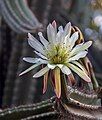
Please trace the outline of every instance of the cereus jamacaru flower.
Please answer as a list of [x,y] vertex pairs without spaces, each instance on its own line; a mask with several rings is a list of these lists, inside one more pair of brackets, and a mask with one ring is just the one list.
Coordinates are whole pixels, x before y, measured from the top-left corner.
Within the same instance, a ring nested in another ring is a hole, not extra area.
[[28,42],[31,47],[34,48],[35,51],[34,51],[38,56],[37,58],[33,58],[27,57],[22,59],[27,62],[34,64],[32,66],[20,74],[20,75],[24,74],[40,65],[44,64],[44,66],[41,70],[36,73],[35,73],[33,77],[36,78],[40,77],[44,75],[44,83],[43,94],[46,90],[47,86],[47,81],[49,76],[48,73],[50,72],[52,74],[54,82],[54,89],[57,97],[60,98],[61,94],[61,73],[62,73],[68,76],[73,71],[77,74],[84,80],[88,82],[91,82],[90,78],[89,78],[85,69],[80,63],[81,62],[78,62],[80,58],[84,58],[88,52],[87,49],[91,46],[92,42],[93,41],[89,41],[85,43],[84,42],[76,45],[77,44],[75,44],[78,39],[78,32],[71,33],[71,25],[70,21],[64,28],[62,26],[58,27],[58,31],[57,28],[55,20],[53,23],[48,25],[47,28],[47,39],[44,38],[41,32],[38,33],[40,40],[40,41],[38,40],[29,33],[28,34]]

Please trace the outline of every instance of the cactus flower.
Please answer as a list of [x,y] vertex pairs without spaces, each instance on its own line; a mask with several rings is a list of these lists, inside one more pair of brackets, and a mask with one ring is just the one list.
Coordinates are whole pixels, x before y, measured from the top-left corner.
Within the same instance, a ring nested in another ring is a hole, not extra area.
[[40,40],[40,41],[38,40],[29,33],[28,34],[28,42],[31,47],[35,50],[34,52],[39,56],[35,58],[27,57],[23,58],[24,61],[34,64],[31,67],[21,73],[20,75],[22,75],[39,66],[43,64],[44,66],[41,70],[36,73],[35,73],[33,77],[36,78],[40,77],[44,75],[44,82],[43,93],[46,91],[47,87],[47,81],[50,73],[53,79],[54,89],[57,97],[60,98],[61,94],[61,76],[60,78],[61,73],[59,72],[61,72],[66,75],[70,75],[73,70],[76,74],[77,74],[84,80],[88,82],[91,82],[90,78],[89,78],[85,69],[81,64],[79,61],[80,58],[84,58],[87,54],[88,52],[88,48],[91,46],[92,42],[93,41],[89,41],[85,43],[84,42],[76,45],[77,44],[75,44],[78,39],[78,32],[73,32],[75,33],[71,34],[71,22],[67,23],[65,27],[59,26],[57,31],[57,26],[55,21],[53,21],[53,23],[48,25],[47,28],[47,39],[44,38],[42,33],[40,32],[38,33]]

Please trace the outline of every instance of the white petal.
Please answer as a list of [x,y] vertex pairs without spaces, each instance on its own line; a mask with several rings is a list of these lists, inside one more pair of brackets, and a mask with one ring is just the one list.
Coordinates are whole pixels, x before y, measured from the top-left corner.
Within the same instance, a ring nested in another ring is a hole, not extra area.
[[35,58],[27,57],[22,59],[25,61],[31,63],[38,63],[40,61],[39,58]]
[[66,37],[65,35],[65,38],[63,42],[66,46],[67,47],[69,48],[67,49],[71,49],[70,45],[71,47],[69,40],[70,40],[70,36],[69,33]]
[[21,73],[18,75],[20,76],[30,71],[36,67],[42,64],[40,63],[39,63],[32,65],[32,66]]
[[40,58],[35,58],[27,57],[22,59],[25,61],[31,63],[36,63],[40,62],[42,64],[48,64],[48,61]]
[[43,54],[44,54],[44,46],[34,37],[29,33],[28,34],[28,44],[37,51]]
[[48,40],[49,40],[51,44],[53,44],[55,40],[55,34],[56,36],[55,29],[50,23],[47,27],[47,32]]
[[54,69],[55,67],[59,67],[60,69],[64,66],[61,64],[47,64],[47,65],[50,69]]
[[78,32],[74,32],[76,33],[73,33],[71,37],[69,39],[68,44],[70,47],[71,50],[75,44],[75,43],[78,39]]
[[71,71],[67,66],[63,66],[61,69],[61,70],[64,74],[68,75],[72,72]]
[[70,56],[72,56],[76,54],[81,51],[87,50],[92,44],[92,41],[89,41],[83,44],[84,43],[82,43],[78,45],[76,45],[73,49],[70,54]]
[[53,69],[58,65],[51,64],[47,64],[48,68]]
[[40,58],[35,58],[27,57],[22,59],[25,61],[31,63],[36,63],[40,62],[42,64],[48,64],[48,61]]
[[48,64],[48,61],[46,60],[40,59],[40,63],[44,64]]
[[63,27],[64,26],[59,26],[58,29],[59,31],[64,32]]
[[69,59],[68,61],[70,62],[75,60],[79,60],[81,58],[85,57],[88,52],[87,51],[83,51],[81,52],[80,52],[74,56],[70,58]]
[[66,35],[70,36],[71,32],[71,23],[69,23],[71,22],[67,23],[64,29],[64,34],[66,37]]
[[91,82],[91,80],[85,72],[76,66],[72,64],[69,63],[68,65],[70,68],[71,69],[76,73],[83,79],[88,82]]
[[63,66],[63,64],[58,64],[55,66],[57,66],[61,69]]
[[41,32],[38,33],[38,34],[40,38],[41,43],[43,44],[46,49],[47,49],[47,47],[49,43],[43,36]]
[[85,70],[84,66],[82,66],[79,62],[75,61],[71,62],[76,65],[80,68],[85,72],[87,73],[86,68]]
[[45,67],[35,74],[33,77],[36,78],[40,77],[45,74],[45,73],[49,71],[49,68],[47,66]]
[[47,60],[47,57],[36,51],[34,51],[36,54],[42,58]]
[[63,32],[62,31],[58,31],[57,35],[56,36],[56,43],[54,44],[58,43],[56,44],[61,43],[62,43],[63,39]]

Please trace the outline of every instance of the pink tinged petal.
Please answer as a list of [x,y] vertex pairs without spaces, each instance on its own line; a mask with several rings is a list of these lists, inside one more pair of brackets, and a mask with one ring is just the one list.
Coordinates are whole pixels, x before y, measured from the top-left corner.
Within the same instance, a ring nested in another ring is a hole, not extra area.
[[37,51],[43,54],[44,54],[44,46],[34,37],[29,33],[28,34],[28,44]]
[[78,44],[80,45],[76,45],[73,49],[70,54],[70,57],[76,54],[81,51],[87,50],[92,44],[92,41],[87,41],[89,42]]
[[46,92],[47,88],[48,75],[48,71],[46,74],[45,72],[43,83],[43,94]]
[[41,43],[45,46],[44,47],[47,49],[49,43],[43,36],[41,32],[38,33]]
[[47,57],[40,53],[36,51],[34,51],[37,55],[43,59],[47,60]]
[[71,74],[71,70],[66,66],[63,66],[61,69],[62,72],[67,75]]
[[76,81],[72,73],[68,75],[68,76],[69,83],[70,81],[72,86],[75,85]]
[[40,63],[39,63],[32,65],[32,66],[21,73],[18,75],[20,76],[30,71],[40,65],[42,64]]
[[91,80],[85,72],[76,66],[70,63],[68,65],[70,68],[71,69],[76,73],[83,79],[87,82],[91,82]]
[[74,56],[68,59],[70,60],[67,61],[71,62],[72,61],[79,60],[80,58],[84,58],[88,52],[87,51],[83,51],[81,52],[80,52]]
[[49,71],[49,68],[47,66],[45,67],[35,74],[33,77],[36,78],[43,76],[45,73]]
[[55,19],[52,23],[52,25],[54,29],[55,33],[55,37],[56,37],[57,31],[57,25]]
[[52,23],[52,26],[55,28],[57,28],[57,25],[55,19]]
[[60,70],[57,66],[54,70],[55,83],[55,91],[57,98],[60,98],[61,96],[61,83],[60,74]]

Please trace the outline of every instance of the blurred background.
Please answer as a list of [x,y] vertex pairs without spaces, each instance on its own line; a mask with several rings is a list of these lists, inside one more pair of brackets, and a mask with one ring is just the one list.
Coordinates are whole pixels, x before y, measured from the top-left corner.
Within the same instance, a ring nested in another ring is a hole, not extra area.
[[43,82],[43,78],[37,79],[35,79],[32,77],[36,70],[34,70],[20,77],[19,78],[19,73],[27,68],[31,66],[31,64],[27,63],[22,60],[23,57],[30,56],[35,56],[33,52],[33,50],[27,43],[27,34],[28,32],[32,33],[35,37],[39,39],[37,33],[39,31],[43,31],[43,32],[46,37],[46,27],[48,23],[54,21],[52,20],[56,20],[58,26],[61,25],[65,26],[66,23],[70,21],[72,25],[77,26],[80,28],[84,35],[85,41],[90,40],[94,41],[93,42],[93,46],[90,48],[88,56],[91,61],[92,62],[96,77],[100,86],[102,86],[102,32],[102,0],[0,0],[0,107],[6,108],[7,107],[17,106],[23,104],[29,104],[38,102],[45,99],[49,98],[54,94],[51,87],[50,83],[48,83],[48,89],[45,95],[42,94]]

